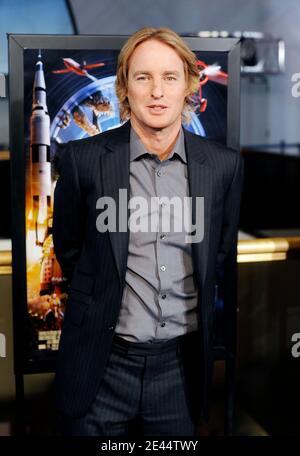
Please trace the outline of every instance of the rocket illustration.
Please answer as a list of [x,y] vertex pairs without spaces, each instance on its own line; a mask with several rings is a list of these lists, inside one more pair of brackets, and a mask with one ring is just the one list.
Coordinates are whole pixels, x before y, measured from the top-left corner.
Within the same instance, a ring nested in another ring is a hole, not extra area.
[[51,174],[50,151],[50,121],[46,101],[46,89],[41,52],[39,52],[38,59],[36,63],[36,68],[33,89],[33,96],[32,111],[30,121],[30,152],[31,182],[32,210],[33,221],[36,231],[36,241],[39,243],[37,225],[47,225],[47,219],[50,215],[51,203]]

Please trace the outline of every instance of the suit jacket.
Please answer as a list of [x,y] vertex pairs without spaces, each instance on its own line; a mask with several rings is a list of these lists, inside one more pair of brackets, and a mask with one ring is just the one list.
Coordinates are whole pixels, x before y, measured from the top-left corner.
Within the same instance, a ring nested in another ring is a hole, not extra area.
[[[61,337],[57,366],[56,379],[59,407],[63,413],[72,417],[84,415],[97,394],[111,347],[115,326],[118,319],[125,279],[129,236],[129,232],[97,232],[96,219],[99,212],[96,208],[96,200],[102,196],[109,196],[115,199],[118,208],[118,192],[120,188],[129,189],[130,121],[123,126],[86,139],[70,142],[62,156],[60,166],[60,176],[57,182],[54,199],[53,237],[56,256],[64,273],[69,280],[69,295]],[[237,235],[242,179],[242,161],[239,153],[235,151],[184,130],[190,193],[190,197],[204,196],[204,238],[202,242],[192,244],[192,257],[199,298],[198,303],[199,327],[202,344],[198,361],[202,364],[203,377],[202,382],[202,412],[204,419],[208,418],[209,389],[212,380],[215,285],[221,272],[224,280],[224,299],[230,303],[235,319],[235,306]],[[192,222],[195,223],[195,204],[192,208]]]

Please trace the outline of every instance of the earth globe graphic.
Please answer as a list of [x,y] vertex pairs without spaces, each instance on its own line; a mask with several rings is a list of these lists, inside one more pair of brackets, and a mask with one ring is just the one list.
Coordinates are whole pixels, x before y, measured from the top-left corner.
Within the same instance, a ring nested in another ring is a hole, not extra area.
[[[84,87],[81,88],[65,101],[56,114],[51,123],[50,130],[51,139],[59,143],[65,143],[70,140],[79,139],[98,134],[107,130],[113,129],[123,124],[119,112],[118,101],[115,90],[115,84],[116,76],[109,76],[92,82]],[[202,124],[199,118],[195,112],[190,113],[191,121],[187,124],[183,124],[186,129],[198,135],[205,136],[205,132]]]

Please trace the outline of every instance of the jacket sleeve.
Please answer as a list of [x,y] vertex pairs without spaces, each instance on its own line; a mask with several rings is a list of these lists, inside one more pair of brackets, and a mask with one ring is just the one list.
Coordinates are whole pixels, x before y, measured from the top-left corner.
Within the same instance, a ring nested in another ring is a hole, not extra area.
[[220,294],[224,301],[224,314],[225,336],[225,342],[228,348],[234,353],[235,349],[236,316],[237,308],[237,253],[238,231],[240,208],[243,180],[243,174],[244,166],[242,156],[236,152],[236,161],[232,180],[225,197],[222,228],[220,241],[217,260],[217,280],[220,291]]
[[82,246],[83,230],[83,216],[81,194],[77,169],[72,142],[69,142],[61,158],[60,165],[60,175],[56,184],[54,195],[53,232],[53,240],[56,257],[62,269],[64,276],[70,281],[72,277],[76,263],[79,257]]

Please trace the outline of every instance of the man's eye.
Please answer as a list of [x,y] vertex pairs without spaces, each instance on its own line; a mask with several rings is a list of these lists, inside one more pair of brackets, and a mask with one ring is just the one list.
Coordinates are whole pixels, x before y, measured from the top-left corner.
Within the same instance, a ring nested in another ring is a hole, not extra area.
[[138,75],[137,80],[146,80],[150,78],[147,76],[139,76]]
[[176,77],[174,76],[168,76],[165,78],[169,81],[172,81],[176,80]]

